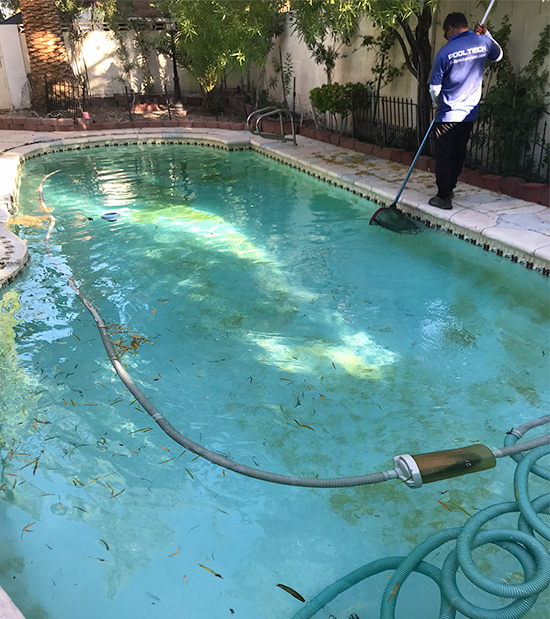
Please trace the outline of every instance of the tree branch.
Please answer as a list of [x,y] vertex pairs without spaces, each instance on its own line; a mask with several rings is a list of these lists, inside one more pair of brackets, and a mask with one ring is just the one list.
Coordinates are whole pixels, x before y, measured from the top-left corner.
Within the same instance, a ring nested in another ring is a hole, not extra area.
[[397,30],[393,29],[394,34],[401,47],[405,59],[405,63],[407,67],[414,77],[418,80],[418,74],[417,69],[413,66],[405,41]]
[[402,20],[398,20],[398,22],[403,31],[410,46],[413,51],[420,55],[421,54],[421,50],[411,29],[408,22]]

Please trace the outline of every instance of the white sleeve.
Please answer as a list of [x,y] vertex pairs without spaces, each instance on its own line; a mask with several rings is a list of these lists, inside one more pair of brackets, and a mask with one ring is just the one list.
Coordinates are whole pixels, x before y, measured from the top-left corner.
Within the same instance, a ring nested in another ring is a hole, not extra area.
[[440,100],[440,95],[442,87],[441,85],[430,85],[429,87],[430,95],[432,100],[435,105],[438,105]]
[[495,45],[499,48],[500,52],[499,56],[493,61],[496,62],[497,62],[501,60],[503,56],[503,51],[502,49],[498,43],[492,36],[488,30],[487,30],[485,34],[485,36],[487,36],[493,41]]

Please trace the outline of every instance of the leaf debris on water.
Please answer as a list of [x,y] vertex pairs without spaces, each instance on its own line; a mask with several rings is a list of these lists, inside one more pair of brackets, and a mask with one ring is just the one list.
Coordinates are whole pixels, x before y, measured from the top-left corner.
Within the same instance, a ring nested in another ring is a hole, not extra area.
[[223,576],[210,568],[201,564],[199,564],[199,566],[212,574],[217,577],[221,579],[223,579]]
[[177,555],[180,551],[180,546],[178,546],[178,549],[173,553],[169,555],[169,557],[173,557]]
[[[150,427],[146,427],[144,428],[143,428],[133,431],[129,433],[130,435],[135,433],[142,432],[147,432],[153,429]],[[135,403],[135,400],[134,401]]]
[[314,430],[314,429],[308,425],[299,423],[296,419],[294,419],[295,423],[300,427],[312,430],[313,432]]
[[33,532],[33,530],[28,527],[30,527],[35,524],[35,521],[28,524],[22,529],[22,533],[25,532]]
[[291,595],[295,598],[302,602],[305,602],[305,598],[299,593],[290,587],[286,585],[278,583],[277,586]]
[[398,581],[392,593],[389,597],[387,601],[388,604],[389,602],[393,596],[394,596],[397,591],[399,587],[399,583]]
[[[21,470],[38,462],[38,461],[40,457],[39,455],[38,457],[31,461],[27,463],[22,467],[19,469]],[[11,460],[11,457],[10,458]]]

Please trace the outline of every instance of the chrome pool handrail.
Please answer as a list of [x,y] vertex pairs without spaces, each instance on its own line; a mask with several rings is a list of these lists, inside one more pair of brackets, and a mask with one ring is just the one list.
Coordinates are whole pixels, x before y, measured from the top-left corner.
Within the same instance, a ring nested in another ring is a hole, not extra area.
[[[290,111],[284,108],[279,108],[271,106],[254,111],[246,118],[247,129],[253,134],[268,139],[274,139],[284,141],[289,141],[296,145],[296,134],[295,130],[294,119]],[[281,130],[280,134],[267,132],[262,131],[263,119],[278,115]],[[284,114],[289,117],[291,125],[291,131],[290,138],[286,136],[284,128],[285,122],[283,118]]]

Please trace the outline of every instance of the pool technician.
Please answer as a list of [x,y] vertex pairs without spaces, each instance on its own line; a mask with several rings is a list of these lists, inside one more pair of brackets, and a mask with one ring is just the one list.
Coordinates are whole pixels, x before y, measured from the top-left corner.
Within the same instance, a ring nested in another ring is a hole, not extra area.
[[448,43],[440,49],[435,58],[430,80],[430,94],[433,101],[438,107],[435,126],[435,151],[437,195],[429,200],[429,205],[448,210],[453,208],[451,199],[466,156],[466,148],[473,126],[473,122],[477,117],[482,91],[482,79],[486,60],[499,61],[503,55],[502,49],[492,37],[484,24],[477,24],[474,31],[468,29],[467,20],[463,13],[450,13],[443,22],[444,36]]

